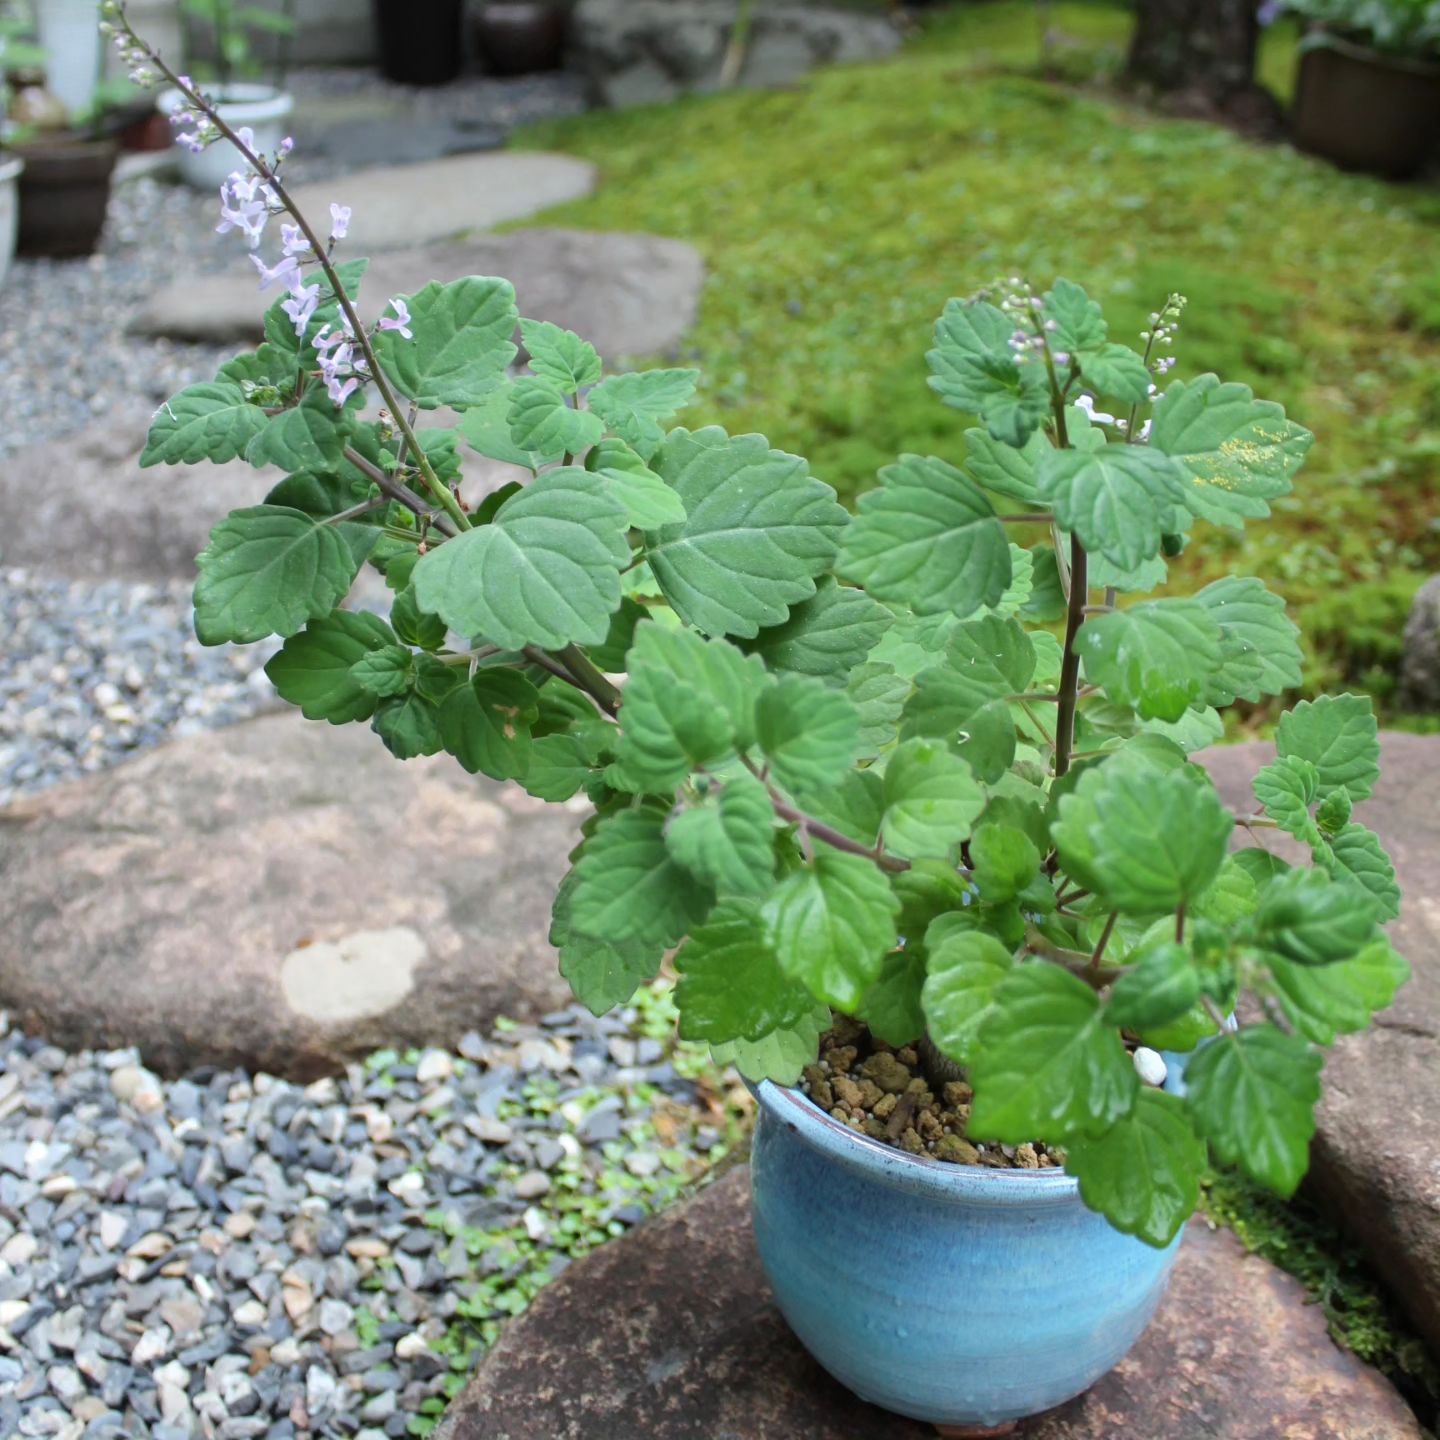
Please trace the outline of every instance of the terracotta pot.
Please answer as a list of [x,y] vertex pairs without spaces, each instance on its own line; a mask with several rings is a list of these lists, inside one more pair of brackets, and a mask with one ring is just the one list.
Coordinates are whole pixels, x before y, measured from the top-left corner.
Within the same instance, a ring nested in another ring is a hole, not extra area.
[[1419,171],[1434,150],[1440,135],[1440,65],[1383,55],[1334,36],[1315,35],[1301,54],[1292,123],[1293,138],[1297,146],[1344,167],[1402,179]]
[[113,140],[87,141],[59,137],[16,145],[13,150],[26,164],[20,180],[19,254],[58,257],[84,256],[94,252],[105,221],[111,179],[119,148]]
[[426,86],[448,83],[459,75],[463,64],[463,0],[374,0],[374,10],[382,73],[390,80],[407,84]]
[[475,17],[473,23],[477,49],[487,72],[498,75],[517,75],[557,69],[561,65],[569,26],[569,7],[546,0],[487,0]]

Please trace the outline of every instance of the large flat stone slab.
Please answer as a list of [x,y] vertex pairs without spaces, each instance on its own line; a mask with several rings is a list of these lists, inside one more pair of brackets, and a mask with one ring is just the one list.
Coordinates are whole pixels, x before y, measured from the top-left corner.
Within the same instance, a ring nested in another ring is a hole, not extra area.
[[[555,229],[535,229],[376,256],[364,280],[359,308],[365,321],[377,319],[392,295],[413,293],[434,278],[444,281],[472,274],[505,276],[515,285],[522,315],[550,321],[582,334],[610,361],[673,351],[695,323],[705,267],[697,251],[682,242],[648,235]],[[135,319],[132,327],[142,333],[192,341],[249,343],[261,337],[261,318],[273,295],[258,293],[252,275],[237,267],[231,271],[174,284],[157,292]]]
[[[764,1279],[750,1229],[747,1168],[739,1167],[688,1202],[567,1270],[505,1331],[436,1432],[436,1440],[787,1440],[843,1436],[845,1440],[934,1440],[935,1430],[863,1404],[820,1369],[790,1333]],[[1319,1307],[1307,1305],[1299,1284],[1243,1249],[1233,1235],[1194,1221],[1182,1249],[1167,1298],[1134,1352],[1086,1395],[1019,1427],[1026,1440],[1281,1440],[1421,1440],[1420,1426],[1388,1382],[1331,1342]],[[1036,1303],[1064,1303],[1062,1293]]]
[[[1390,733],[1382,736],[1382,776],[1371,799],[1355,807],[1355,818],[1376,831],[1394,860],[1403,895],[1401,917],[1389,928],[1395,944],[1412,966],[1413,979],[1366,1033],[1341,1038],[1328,1055],[1312,1156],[1311,1183],[1346,1222],[1432,1347],[1440,1353],[1440,1139],[1434,1124],[1440,1109],[1440,806],[1435,795],[1440,773],[1440,737]],[[1254,810],[1251,778],[1274,757],[1273,745],[1250,743],[1209,750],[1202,758],[1229,804]],[[1280,853],[1291,854],[1292,842],[1268,829],[1255,835]]]
[[426,163],[373,167],[337,179],[297,186],[291,195],[298,208],[318,225],[327,223],[331,201],[350,206],[353,213],[345,246],[348,256],[379,250],[406,248],[523,219],[559,204],[585,197],[596,187],[596,168],[591,163],[561,154],[516,151],[448,157]]
[[501,1014],[530,1019],[569,999],[546,936],[550,903],[575,838],[576,816],[507,788],[467,776],[447,755],[401,763],[362,725],[331,728],[288,711],[171,744],[115,769],[31,797],[0,812],[0,1002],[22,1023],[69,1047],[139,1045],[148,1063],[170,1073],[205,1064],[242,1065],[308,1079],[385,1044],[448,1045]]

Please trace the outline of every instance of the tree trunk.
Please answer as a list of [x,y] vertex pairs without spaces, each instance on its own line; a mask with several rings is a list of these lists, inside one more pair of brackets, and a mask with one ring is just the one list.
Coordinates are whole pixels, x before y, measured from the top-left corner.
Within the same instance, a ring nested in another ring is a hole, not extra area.
[[1276,107],[1254,79],[1259,30],[1256,0],[1139,0],[1136,25],[1127,66],[1130,78],[1162,92],[1173,107],[1187,114],[1217,114],[1245,123],[1262,123],[1278,117]]

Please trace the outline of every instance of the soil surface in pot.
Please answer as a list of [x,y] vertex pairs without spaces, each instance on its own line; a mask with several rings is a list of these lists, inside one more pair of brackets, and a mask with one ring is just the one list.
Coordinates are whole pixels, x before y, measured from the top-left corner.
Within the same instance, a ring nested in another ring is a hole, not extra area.
[[1015,1146],[969,1140],[965,1133],[970,1113],[971,1087],[962,1080],[944,1082],[936,1092],[925,1076],[915,1047],[895,1049],[874,1038],[864,1026],[837,1015],[834,1028],[822,1038],[817,1062],[805,1068],[799,1089],[833,1118],[859,1132],[907,1152],[950,1162],[994,1168],[1053,1168],[1063,1165],[1063,1152],[1038,1141]]

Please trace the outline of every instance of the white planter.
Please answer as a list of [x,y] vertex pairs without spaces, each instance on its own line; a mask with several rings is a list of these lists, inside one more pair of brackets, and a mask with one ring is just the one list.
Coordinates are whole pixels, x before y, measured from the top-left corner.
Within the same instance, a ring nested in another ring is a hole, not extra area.
[[18,179],[24,167],[21,159],[0,154],[0,287],[4,283],[16,246],[19,212]]
[[[293,109],[293,96],[266,85],[231,83],[218,107],[221,117],[233,128],[248,126],[254,132],[256,150],[272,157],[286,135],[286,122]],[[225,140],[219,140],[197,154],[179,146],[179,168],[183,179],[195,188],[218,190],[230,174],[244,165],[237,153]],[[157,98],[158,108],[168,116],[187,107],[180,92],[172,88],[162,91]]]
[[100,74],[102,39],[99,29],[98,0],[46,0],[37,7],[38,42],[46,52],[46,86],[65,106],[72,117],[82,114],[90,104]]

